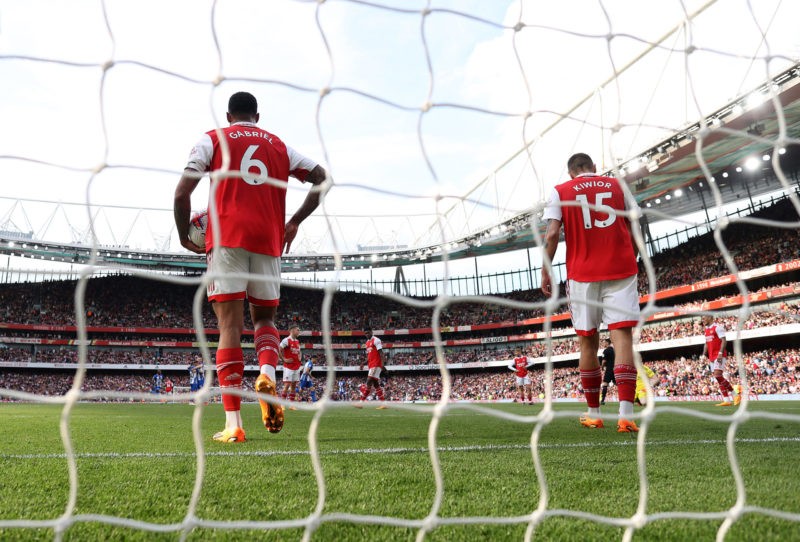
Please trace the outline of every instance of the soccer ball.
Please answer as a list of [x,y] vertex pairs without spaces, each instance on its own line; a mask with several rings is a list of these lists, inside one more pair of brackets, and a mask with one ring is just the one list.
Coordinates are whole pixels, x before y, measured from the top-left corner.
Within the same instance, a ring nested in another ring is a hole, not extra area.
[[193,215],[190,220],[188,238],[201,249],[205,249],[205,237],[208,220],[208,212],[206,210]]

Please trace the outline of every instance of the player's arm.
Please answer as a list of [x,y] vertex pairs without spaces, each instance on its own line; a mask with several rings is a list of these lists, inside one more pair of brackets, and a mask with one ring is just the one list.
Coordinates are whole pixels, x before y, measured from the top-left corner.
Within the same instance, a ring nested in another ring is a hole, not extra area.
[[384,355],[382,346],[380,346],[377,350],[378,355],[380,363],[380,367],[384,368],[385,366],[385,357]]
[[727,340],[725,336],[724,335],[721,339],[720,348],[717,359],[721,360],[725,357],[727,344]]
[[[555,219],[549,219],[544,238],[543,252],[551,262],[555,255],[559,240],[562,224],[561,220]],[[541,288],[542,292],[548,296],[552,295],[552,283],[550,274],[544,265],[542,265]]]
[[639,248],[636,242],[635,237],[633,233],[633,227],[630,221],[628,221],[627,228],[630,236],[634,254],[634,258],[638,260],[639,252]]
[[303,203],[286,224],[284,238],[284,253],[288,253],[297,233],[299,225],[318,207],[320,199],[321,190],[317,187],[325,181],[327,175],[325,169],[317,165],[301,180],[312,184],[313,188],[308,192]]
[[288,344],[288,337],[285,337],[279,344],[278,353],[278,357],[281,364],[285,364],[285,359],[283,353]]
[[[639,248],[636,241],[633,231],[633,226],[632,222],[629,218],[626,222],[627,222],[627,229],[631,239],[631,243],[633,248],[634,254],[634,258],[638,260],[639,252]],[[634,200],[631,204],[626,197],[625,199],[625,210],[630,211],[638,208],[638,204]]]
[[192,243],[188,236],[191,211],[191,195],[198,184],[202,177],[202,173],[190,168],[186,168],[183,173],[179,181],[174,195],[173,213],[180,244],[186,249],[199,254],[204,254],[205,250]]

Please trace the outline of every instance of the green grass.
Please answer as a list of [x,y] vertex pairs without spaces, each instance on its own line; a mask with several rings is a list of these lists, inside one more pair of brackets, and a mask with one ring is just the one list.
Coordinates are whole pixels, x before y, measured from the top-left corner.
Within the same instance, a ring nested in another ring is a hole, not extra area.
[[[184,520],[194,487],[197,465],[191,425],[194,406],[173,404],[79,404],[71,414],[69,427],[76,453],[79,488],[74,513],[80,521],[65,525],[64,540],[180,540],[179,531],[145,531],[97,520],[96,514],[169,527]],[[420,521],[429,515],[435,496],[434,474],[427,444],[431,412],[342,408],[327,411],[319,425],[318,439],[327,488],[323,514],[371,515]],[[263,522],[301,520],[313,513],[319,497],[307,440],[313,412],[289,411],[283,432],[272,436],[261,427],[258,405],[246,404],[243,411],[249,441],[231,446],[214,443],[208,437],[223,425],[220,405],[203,408],[203,435],[207,464],[196,516],[202,520]],[[577,511],[626,520],[636,512],[640,493],[634,437],[616,433],[612,422],[603,430],[584,429],[573,416],[558,417],[542,429],[539,451],[549,490],[548,515],[535,527],[535,540],[582,540],[621,539],[625,529],[552,511]],[[537,508],[541,494],[529,446],[534,425],[530,419],[512,421],[454,405],[441,421],[437,434],[444,491],[439,518],[475,517],[512,518],[528,516]],[[656,417],[648,428],[646,454],[649,489],[645,513],[684,512],[724,513],[736,503],[736,488],[724,441],[730,424],[683,414],[670,405],[658,404]],[[0,413],[6,437],[0,448],[0,523],[11,520],[53,521],[65,514],[69,493],[69,472],[59,432],[60,406],[2,403]],[[796,466],[800,443],[800,422],[753,417],[738,426],[736,452],[747,490],[746,505],[794,514],[794,521],[754,512],[745,513],[733,523],[726,541],[800,540],[800,475]],[[332,541],[415,540],[417,528],[369,524],[332,518],[321,523],[311,539]],[[653,519],[634,533],[634,540],[714,540],[723,519]],[[429,532],[425,540],[523,540],[527,523],[484,523],[467,525],[438,525]],[[300,540],[303,527],[231,529],[197,526],[188,533],[187,540]],[[0,527],[0,540],[53,540],[56,531],[50,527]],[[800,415],[797,402],[751,402],[749,411]],[[542,408],[510,404],[487,407],[494,411],[532,417]],[[709,404],[680,404],[691,411],[722,414]],[[579,405],[556,405],[558,411],[578,411]]]

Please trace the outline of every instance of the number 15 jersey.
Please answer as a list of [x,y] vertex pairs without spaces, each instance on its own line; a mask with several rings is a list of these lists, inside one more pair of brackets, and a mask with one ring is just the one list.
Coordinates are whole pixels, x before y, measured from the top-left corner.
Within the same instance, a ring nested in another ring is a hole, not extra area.
[[[286,183],[290,175],[303,182],[308,174],[317,164],[285,145],[281,139],[250,122],[238,122],[227,127],[207,132],[192,150],[186,168],[201,172],[232,172],[212,181],[212,186],[216,185],[214,196],[220,224],[220,246],[245,249],[250,252],[277,257],[281,257],[284,237],[286,185],[278,187],[266,182],[266,177]],[[209,217],[206,238],[206,252],[213,248],[212,221]],[[221,136],[225,139],[225,145],[220,141]]]
[[[556,219],[562,222],[565,233],[567,278],[580,282],[592,282],[621,279],[637,274],[638,269],[627,217],[616,215],[612,210],[622,211],[628,209],[622,189],[617,179],[591,174],[583,174],[555,187],[544,210],[543,220]],[[591,209],[587,206],[603,207],[600,209]]]

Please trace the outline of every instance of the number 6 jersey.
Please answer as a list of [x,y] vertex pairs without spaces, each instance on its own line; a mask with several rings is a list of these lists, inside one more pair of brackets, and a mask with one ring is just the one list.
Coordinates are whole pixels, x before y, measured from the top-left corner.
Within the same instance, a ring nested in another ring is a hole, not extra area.
[[[231,172],[211,181],[216,184],[215,199],[220,225],[220,245],[232,248],[242,248],[250,252],[277,257],[281,257],[284,237],[286,186],[277,187],[267,182],[267,177],[273,180],[287,182],[290,175],[303,182],[306,176],[317,164],[285,145],[280,138],[248,122],[237,122],[230,126],[207,132],[193,148],[186,168],[201,172]],[[209,218],[206,240],[206,252],[213,248],[213,221]],[[219,140],[224,137],[226,145]]]
[[567,278],[580,282],[592,282],[620,279],[636,275],[638,271],[628,218],[610,211],[628,210],[623,192],[617,179],[591,174],[581,174],[571,180],[556,186],[544,210],[543,220],[558,219],[563,225],[567,250],[566,256]]

